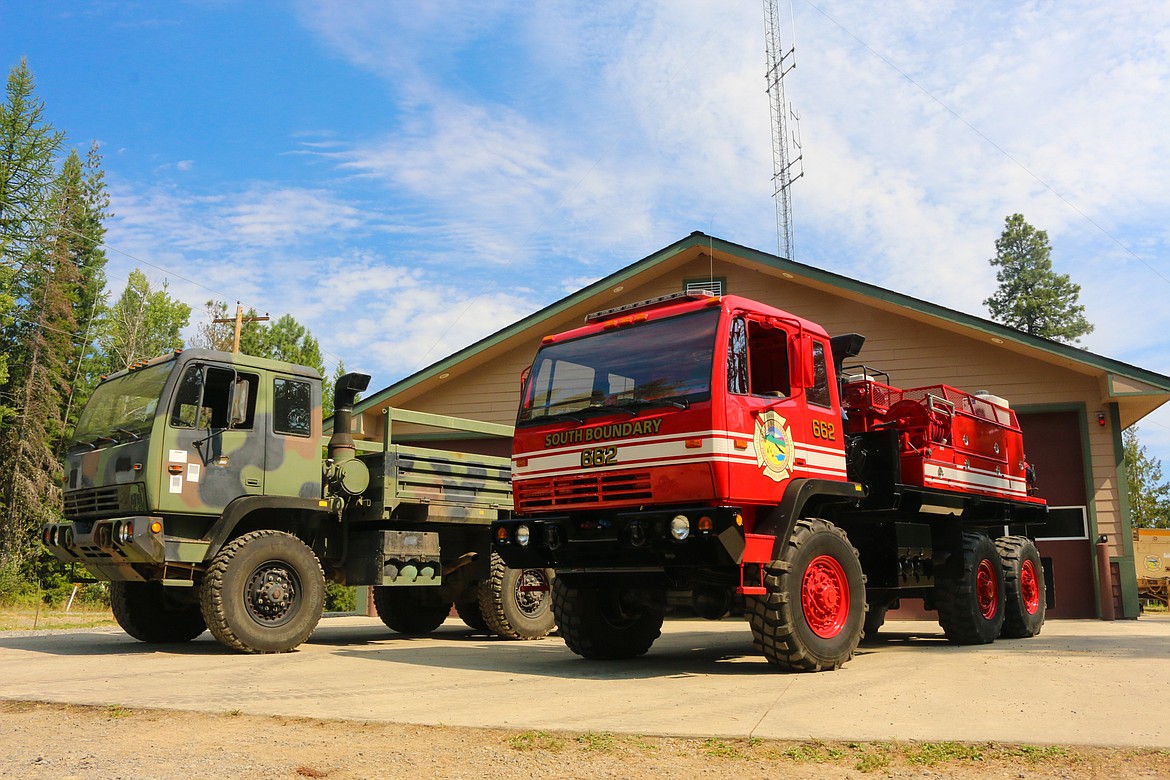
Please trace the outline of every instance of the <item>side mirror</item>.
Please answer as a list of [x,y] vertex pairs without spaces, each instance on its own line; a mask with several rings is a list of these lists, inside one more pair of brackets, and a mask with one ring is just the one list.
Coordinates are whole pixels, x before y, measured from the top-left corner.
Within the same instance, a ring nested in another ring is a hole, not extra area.
[[234,428],[246,422],[248,417],[250,383],[245,379],[237,378],[232,385],[230,405],[229,428]]
[[790,382],[793,390],[811,387],[815,385],[813,353],[813,340],[807,333],[792,338],[789,347],[789,364]]

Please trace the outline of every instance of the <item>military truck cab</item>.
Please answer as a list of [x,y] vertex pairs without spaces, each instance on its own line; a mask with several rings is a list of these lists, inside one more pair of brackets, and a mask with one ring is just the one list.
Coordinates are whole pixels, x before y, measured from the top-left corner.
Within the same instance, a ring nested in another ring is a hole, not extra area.
[[383,442],[356,444],[349,430],[353,401],[370,381],[365,374],[346,374],[335,386],[334,434],[323,439],[321,378],[314,369],[277,361],[205,350],[185,350],[142,363],[104,379],[82,413],[66,459],[65,522],[45,526],[42,541],[61,561],[83,564],[96,579],[110,581],[114,615],[129,634],[147,642],[188,641],[208,629],[227,647],[248,652],[283,652],[294,648],[310,636],[323,612],[326,578],[344,585],[372,585],[375,605],[385,624],[400,633],[425,634],[441,625],[454,603],[469,626],[512,638],[538,638],[553,628],[547,596],[550,575],[542,570],[515,572],[492,558],[489,522],[512,509],[509,460],[412,445],[410,437],[392,434],[393,423],[460,431],[473,437],[511,437],[512,427],[388,409]]

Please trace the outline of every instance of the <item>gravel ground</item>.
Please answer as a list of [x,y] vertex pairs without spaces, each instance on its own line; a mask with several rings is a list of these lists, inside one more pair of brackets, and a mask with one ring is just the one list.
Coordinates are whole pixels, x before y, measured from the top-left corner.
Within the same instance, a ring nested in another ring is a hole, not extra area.
[[122,708],[118,706],[92,707],[0,700],[0,778],[79,780],[235,778],[394,778],[412,775],[435,778],[629,778],[633,780],[728,777],[881,778],[1170,778],[1170,750],[1039,747],[950,743],[841,743],[677,738],[438,727]]

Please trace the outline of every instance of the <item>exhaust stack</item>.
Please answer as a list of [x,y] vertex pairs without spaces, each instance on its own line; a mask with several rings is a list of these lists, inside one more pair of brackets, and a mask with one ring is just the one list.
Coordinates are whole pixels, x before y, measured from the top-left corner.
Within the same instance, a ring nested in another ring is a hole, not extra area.
[[335,384],[333,426],[333,432],[328,443],[328,457],[336,463],[352,460],[355,456],[355,447],[352,435],[352,413],[357,393],[367,390],[371,376],[360,373],[348,373],[339,378]]

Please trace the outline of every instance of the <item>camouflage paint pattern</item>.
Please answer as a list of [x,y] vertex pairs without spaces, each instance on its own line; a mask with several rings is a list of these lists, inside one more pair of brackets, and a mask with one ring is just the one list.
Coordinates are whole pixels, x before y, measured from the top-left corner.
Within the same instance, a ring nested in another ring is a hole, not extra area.
[[[60,560],[85,562],[92,572],[110,579],[141,579],[130,566],[134,563],[201,562],[208,543],[199,539],[234,499],[247,495],[282,495],[320,499],[322,463],[321,379],[314,370],[268,359],[204,350],[189,350],[165,356],[106,378],[95,393],[89,404],[126,404],[118,389],[136,383],[156,388],[157,402],[145,404],[126,418],[134,421],[87,442],[84,429],[66,457],[65,512],[73,545],[64,547],[65,530],[59,528],[54,545],[49,527],[43,540]],[[248,386],[245,421],[232,427],[227,419],[229,394],[220,386],[220,420],[196,402],[180,413],[181,401],[210,397],[212,376],[222,380],[243,380]],[[279,383],[302,391],[294,422],[286,411],[282,426],[276,422],[274,388]],[[161,519],[166,527],[158,543],[139,546],[139,530],[150,526],[149,519]],[[135,519],[135,538],[119,545],[111,545],[110,534],[116,523]],[[204,396],[184,394],[183,380],[198,373]]]
[[[321,379],[313,370],[281,362],[205,350],[188,349],[111,376],[100,385],[83,414],[102,415],[119,402],[125,407],[126,386],[137,385],[132,414],[111,416],[100,436],[83,430],[66,458],[66,523],[46,527],[43,542],[63,562],[82,562],[101,580],[159,580],[167,584],[191,585],[211,552],[211,529],[229,504],[245,495],[315,499],[359,524],[410,526],[422,522],[436,531],[452,525],[485,527],[512,508],[510,458],[412,446],[393,441],[392,422],[450,429],[481,436],[512,436],[512,427],[396,409],[387,410],[384,442],[359,444],[361,468],[370,467],[369,485],[357,502],[340,481],[323,480],[323,473],[337,475],[338,468],[326,469],[321,409]],[[412,556],[387,554],[383,561],[388,567],[367,584],[442,584],[441,568],[417,568]],[[443,562],[471,552],[486,554],[487,543],[460,543],[465,534],[444,537]],[[230,403],[242,381],[248,387],[247,404]],[[279,396],[290,399],[295,384],[297,404],[280,408]]]

